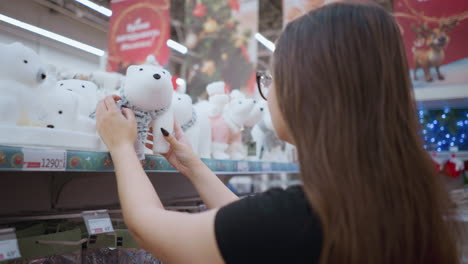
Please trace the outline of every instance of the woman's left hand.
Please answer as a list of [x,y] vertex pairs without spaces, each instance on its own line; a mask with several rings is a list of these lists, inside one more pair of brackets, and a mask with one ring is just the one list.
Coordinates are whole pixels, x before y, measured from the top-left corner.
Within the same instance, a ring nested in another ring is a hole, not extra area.
[[96,124],[99,135],[106,145],[111,153],[112,152],[124,146],[133,146],[137,138],[137,125],[134,113],[129,109],[123,107],[122,112],[117,106],[115,102],[121,99],[119,96],[114,95],[112,96],[108,96],[98,103],[96,111]]

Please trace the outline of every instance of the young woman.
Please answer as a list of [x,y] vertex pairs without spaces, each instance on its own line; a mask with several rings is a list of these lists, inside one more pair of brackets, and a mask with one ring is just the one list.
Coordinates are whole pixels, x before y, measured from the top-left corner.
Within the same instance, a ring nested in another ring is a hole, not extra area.
[[295,187],[284,190],[272,190],[256,196],[240,200],[209,170],[191,150],[178,127],[174,137],[162,130],[171,146],[170,152],[165,156],[172,165],[189,178],[210,210],[196,215],[166,211],[137,159],[133,146],[136,136],[136,126],[133,113],[126,108],[121,115],[114,102],[117,98],[108,97],[98,104],[97,121],[99,133],[109,149],[115,164],[119,195],[126,223],[141,245],[166,263],[387,263],[458,263],[457,246],[454,233],[449,221],[449,199],[419,139],[416,112],[405,53],[398,26],[392,16],[377,6],[360,4],[336,3],[316,10],[288,24],[278,41],[274,56],[273,86],[268,95],[268,102],[277,135],[282,139],[296,145],[298,149],[303,187]]

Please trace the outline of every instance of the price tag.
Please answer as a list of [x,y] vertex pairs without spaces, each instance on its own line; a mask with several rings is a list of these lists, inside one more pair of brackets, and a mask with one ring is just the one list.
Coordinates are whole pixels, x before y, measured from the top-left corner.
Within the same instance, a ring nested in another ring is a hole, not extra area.
[[44,171],[65,171],[66,167],[67,157],[65,150],[45,149],[41,149],[23,148],[23,170]]
[[20,258],[21,256],[18,246],[18,243],[16,237],[15,230],[14,228],[10,228],[8,229],[1,229],[0,232],[0,261],[12,260],[13,259]]
[[101,219],[90,219],[88,223],[89,223],[90,229],[92,234],[96,234],[113,232],[114,231],[113,228],[111,221],[109,218],[105,218]]
[[248,172],[249,170],[249,166],[248,162],[243,161],[239,161],[238,163],[237,170],[238,168],[238,172]]
[[114,232],[113,226],[108,213],[107,214],[107,210],[99,210],[97,211],[86,211],[82,213],[89,234],[92,235],[100,234],[105,233],[109,233]]

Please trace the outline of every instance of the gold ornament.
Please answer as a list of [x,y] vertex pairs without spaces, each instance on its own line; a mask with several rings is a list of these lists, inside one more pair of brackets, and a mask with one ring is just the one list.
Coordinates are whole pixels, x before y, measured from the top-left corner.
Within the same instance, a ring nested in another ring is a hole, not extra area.
[[239,48],[244,44],[245,40],[244,38],[240,37],[239,37],[235,39],[235,47],[238,48]]
[[214,74],[216,67],[215,62],[211,60],[207,61],[204,61],[202,67],[201,72],[202,72],[210,76]]
[[218,27],[217,22],[211,18],[208,18],[204,24],[203,23],[203,28],[206,33],[211,33],[216,31]]
[[224,61],[228,59],[228,55],[225,53],[224,52],[221,56],[221,59]]

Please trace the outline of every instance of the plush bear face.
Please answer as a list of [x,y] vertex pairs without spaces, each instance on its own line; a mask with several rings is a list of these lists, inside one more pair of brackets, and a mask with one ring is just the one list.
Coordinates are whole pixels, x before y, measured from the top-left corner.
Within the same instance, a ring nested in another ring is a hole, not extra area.
[[78,117],[78,96],[73,92],[66,90],[61,89],[57,89],[51,92],[44,96],[42,105],[38,110],[39,120],[41,124],[48,128],[55,129],[60,129],[71,130],[75,129],[76,121]]
[[226,110],[231,119],[237,123],[237,124],[244,125],[248,118],[255,104],[253,99],[247,99],[239,98],[237,99],[232,99],[230,103],[228,105]]
[[171,107],[173,108],[175,117],[180,126],[184,125],[184,123],[192,119],[193,109],[192,101],[191,97],[186,94],[178,93],[174,93],[172,100],[172,104]]
[[31,49],[19,43],[7,44],[9,45],[0,44],[0,79],[16,81],[32,88],[38,87],[46,78],[45,67],[40,60],[39,56]]
[[168,71],[160,67],[152,65],[133,65],[128,68],[124,83],[124,92],[129,102],[135,106],[148,111],[162,109],[170,106],[172,101],[173,86],[171,81],[172,77]]
[[94,83],[87,81],[71,79],[72,80],[64,80],[60,81],[56,84],[56,88],[59,89],[67,90],[75,93],[79,95],[92,102],[96,102],[97,100],[97,87]]
[[254,106],[248,117],[246,122],[243,124],[247,127],[252,127],[258,122],[262,119],[264,112],[267,107],[267,105],[266,101],[262,101],[258,102],[259,101],[254,100]]

